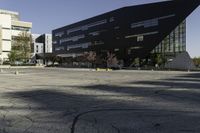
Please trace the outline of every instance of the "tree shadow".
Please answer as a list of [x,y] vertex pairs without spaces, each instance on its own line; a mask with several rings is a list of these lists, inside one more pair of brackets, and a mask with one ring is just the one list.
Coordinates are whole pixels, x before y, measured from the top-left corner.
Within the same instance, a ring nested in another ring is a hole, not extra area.
[[200,79],[200,73],[199,72],[197,73],[190,73],[179,76],[177,77],[187,78],[191,78],[196,79],[194,78]]
[[[134,131],[137,132],[150,130],[149,132],[166,131],[170,132],[177,131],[182,131],[186,130],[195,131],[200,131],[197,127],[198,120],[200,120],[197,112],[177,111],[173,109],[168,108],[162,109],[155,106],[147,107],[143,105],[123,102],[114,103],[111,99],[109,102],[109,98],[117,95],[108,95],[102,99],[97,98],[99,95],[77,95],[67,94],[62,92],[58,92],[50,90],[35,90],[37,91],[18,92],[6,95],[17,99],[21,99],[30,105],[27,107],[14,106],[9,108],[4,108],[4,109],[14,113],[27,110],[28,107],[32,113],[24,116],[22,115],[18,118],[25,122],[17,127],[13,126],[9,128],[5,128],[7,132],[12,131],[12,133],[25,132],[32,132],[36,133],[39,132],[43,133],[50,132],[67,132],[71,133],[80,132],[86,132],[90,133],[97,132],[114,133],[119,131],[121,132],[130,133]],[[95,89],[102,90],[103,87],[110,91],[115,90],[114,92],[120,93],[124,89],[120,87],[96,86],[91,87],[84,87],[81,89]],[[131,97],[138,96],[147,96],[148,94],[142,95],[145,91],[141,93],[131,92],[130,88],[125,91],[123,91],[122,96],[124,92],[129,93]],[[186,119],[190,120],[190,124],[183,123]],[[11,122],[12,119],[17,120],[17,118],[10,118]],[[26,122],[28,118],[30,122]],[[170,126],[175,128],[168,128]],[[28,125],[27,123],[33,123]],[[24,129],[26,130],[19,130]]]
[[[198,90],[199,83],[192,83],[189,81],[182,84],[178,82],[170,83],[175,78],[183,79],[179,77],[173,77],[173,78],[156,81],[143,81],[126,83],[119,85],[102,85],[98,84],[85,86],[42,86],[42,88],[38,88],[30,91],[12,92],[5,94],[3,97],[9,98],[12,104],[8,106],[4,106],[0,114],[0,132],[5,133],[54,133],[117,133],[122,132],[126,133],[141,132],[155,133],[156,132],[163,133],[194,132],[200,132],[200,103],[200,94]],[[54,87],[61,88],[60,91],[55,91]]]

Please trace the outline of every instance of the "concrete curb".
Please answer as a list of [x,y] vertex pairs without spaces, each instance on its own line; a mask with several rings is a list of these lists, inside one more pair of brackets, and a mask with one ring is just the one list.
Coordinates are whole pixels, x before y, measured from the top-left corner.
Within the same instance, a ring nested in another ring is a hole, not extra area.
[[5,68],[3,69],[7,68],[5,69],[13,68],[20,69],[33,68],[44,68],[46,66],[16,66],[4,65],[0,65],[0,69],[1,69]]

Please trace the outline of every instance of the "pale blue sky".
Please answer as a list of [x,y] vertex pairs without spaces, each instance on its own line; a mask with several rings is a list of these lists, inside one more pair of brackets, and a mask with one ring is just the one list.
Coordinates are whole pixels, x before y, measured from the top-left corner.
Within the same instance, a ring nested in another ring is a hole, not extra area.
[[[72,23],[91,17],[122,7],[127,6],[153,2],[164,1],[162,0],[0,0],[0,8],[3,9],[15,11],[19,12],[22,20],[32,22],[33,26],[32,33],[51,33],[52,30]],[[195,56],[200,56],[200,7],[194,11],[187,19],[187,50],[193,58]]]

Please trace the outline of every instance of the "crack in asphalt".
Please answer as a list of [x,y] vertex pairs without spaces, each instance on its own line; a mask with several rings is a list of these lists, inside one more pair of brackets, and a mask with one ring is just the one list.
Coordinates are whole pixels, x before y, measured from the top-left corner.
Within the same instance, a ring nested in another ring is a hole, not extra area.
[[101,112],[110,111],[148,111],[146,110],[151,111],[156,111],[152,109],[99,109],[97,110],[92,110],[80,113],[75,116],[72,123],[71,129],[71,133],[75,133],[76,125],[80,118],[81,117],[88,114],[93,113]]

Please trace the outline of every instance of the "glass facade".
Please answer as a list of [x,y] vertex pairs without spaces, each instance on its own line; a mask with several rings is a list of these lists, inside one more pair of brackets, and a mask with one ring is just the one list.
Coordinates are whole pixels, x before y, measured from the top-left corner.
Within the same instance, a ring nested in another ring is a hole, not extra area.
[[176,55],[174,54],[186,51],[186,21],[183,21],[180,25],[176,27],[174,31],[172,31],[158,46],[151,52],[154,53],[159,53],[167,55],[169,54],[170,55]]

